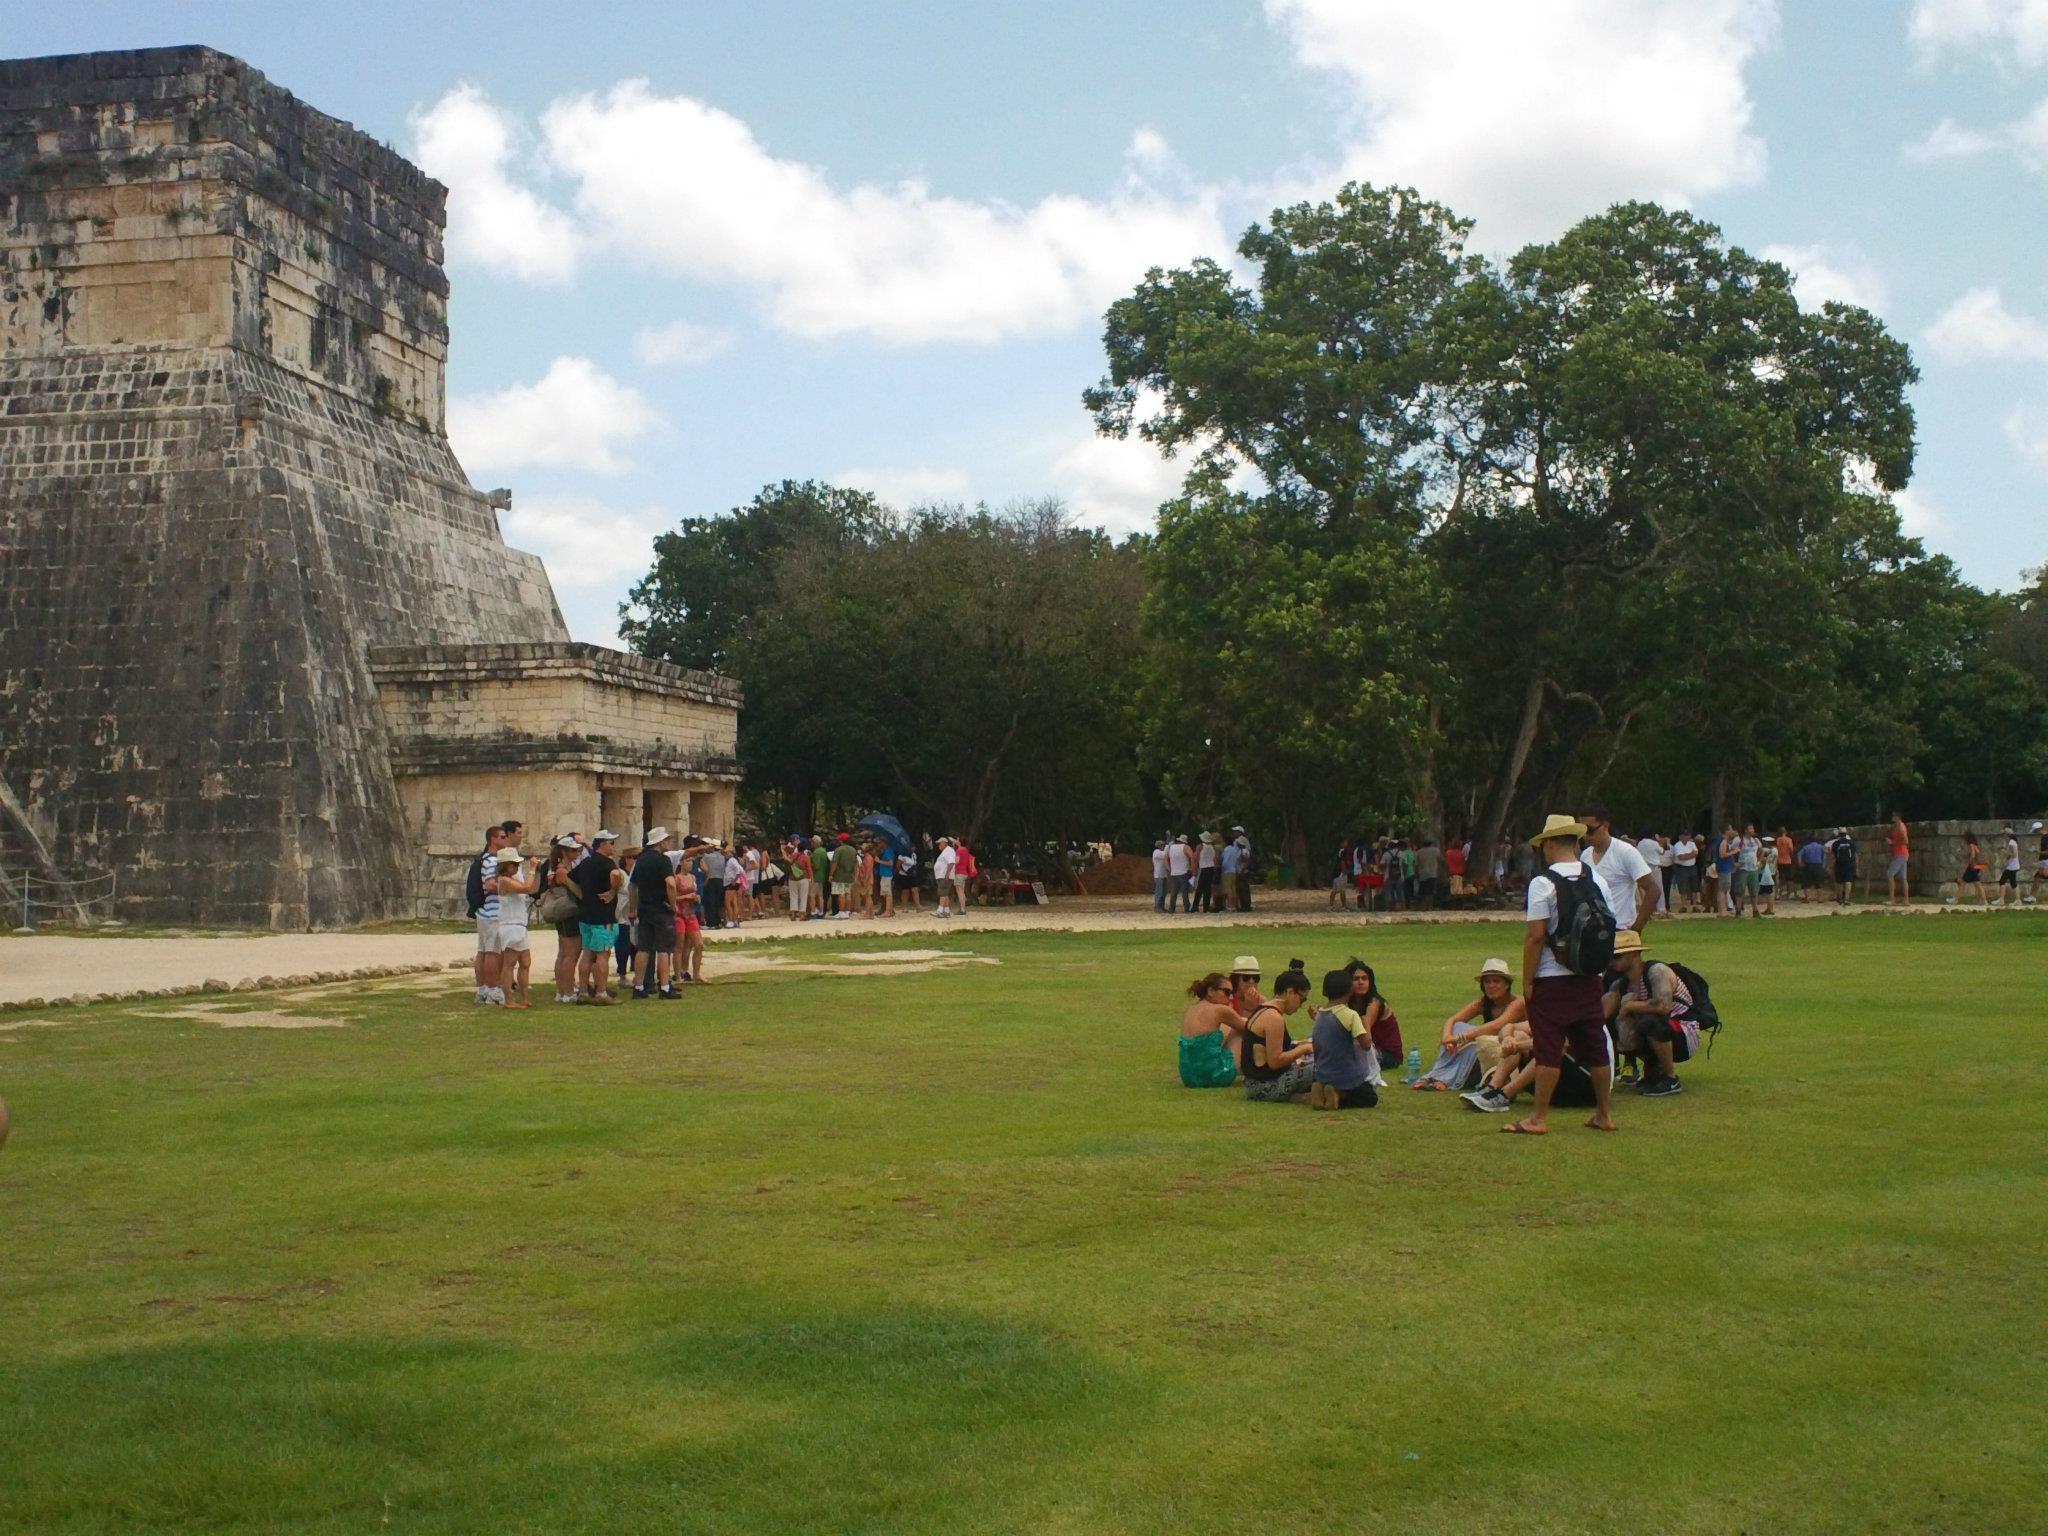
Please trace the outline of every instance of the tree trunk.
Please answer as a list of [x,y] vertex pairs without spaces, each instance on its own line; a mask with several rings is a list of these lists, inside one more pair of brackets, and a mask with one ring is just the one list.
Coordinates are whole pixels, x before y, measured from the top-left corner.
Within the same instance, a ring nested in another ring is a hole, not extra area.
[[1716,767],[1710,781],[1711,823],[1710,833],[1717,836],[1727,826],[1728,800],[1727,774],[1724,768]]
[[1417,789],[1417,802],[1426,835],[1440,848],[1445,842],[1444,812],[1434,768],[1441,715],[1438,699],[1430,698],[1427,711],[1426,736]]
[[1532,674],[1526,684],[1520,720],[1507,756],[1497,773],[1474,849],[1474,858],[1480,861],[1480,868],[1490,871],[1495,850],[1505,826],[1540,723],[1544,693],[1544,680],[1540,674]]

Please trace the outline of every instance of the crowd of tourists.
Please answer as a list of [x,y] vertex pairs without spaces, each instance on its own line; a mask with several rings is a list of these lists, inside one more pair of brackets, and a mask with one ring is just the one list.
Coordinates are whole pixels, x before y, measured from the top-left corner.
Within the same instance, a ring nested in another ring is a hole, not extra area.
[[966,911],[979,871],[971,849],[957,839],[939,838],[927,872],[915,849],[867,834],[789,835],[772,849],[749,841],[674,835],[665,827],[652,827],[640,844],[622,847],[615,831],[560,833],[544,855],[523,850],[524,825],[514,818],[487,829],[485,846],[468,867],[465,895],[468,914],[476,922],[475,1001],[517,1009],[530,1007],[533,933],[552,928],[555,938],[553,979],[557,1003],[608,1005],[619,997],[675,999],[681,987],[706,981],[704,933],[777,917],[793,922],[887,919],[902,910],[922,913],[928,893],[940,918]]
[[[1719,833],[1645,830],[1630,840],[1645,869],[1656,877],[1656,912],[1764,918],[1776,913],[1780,901],[1854,906],[1861,869],[1858,841],[1847,826],[1798,838],[1782,825],[1773,836],[1753,822],[1730,822]],[[1439,851],[1432,838],[1383,837],[1342,841],[1336,851],[1329,905],[1346,908],[1354,895],[1360,911],[1425,909],[1465,896],[1521,897],[1538,871],[1534,850],[1499,843],[1490,860],[1479,860],[1470,837],[1456,837]],[[1974,831],[1963,834],[1965,848],[1947,905],[2034,906],[2048,882],[2048,830],[2036,820],[2023,843],[2016,827],[2007,824],[1990,847]],[[1894,813],[1884,838],[1887,903],[1903,907],[1911,898],[1911,830],[1901,814]]]
[[1198,913],[1251,912],[1255,867],[1252,845],[1242,826],[1232,826],[1224,836],[1214,831],[1174,835],[1156,842],[1151,856],[1154,906],[1156,911]]
[[[1612,1093],[1617,1079],[1649,1098],[1682,1093],[1677,1067],[1699,1053],[1702,1031],[1720,1027],[1704,978],[1681,964],[1652,956],[1646,934],[1665,901],[1664,883],[1638,845],[1617,836],[1604,806],[1575,817],[1553,816],[1529,845],[1537,861],[1525,890],[1524,944],[1518,970],[1500,957],[1486,959],[1475,976],[1476,994],[1443,1022],[1433,1063],[1424,1069],[1420,1045],[1404,1048],[1400,1020],[1373,967],[1357,957],[1312,982],[1305,962],[1293,959],[1266,995],[1256,958],[1247,956],[1190,984],[1179,1039],[1179,1077],[1189,1087],[1228,1087],[1242,1080],[1247,1098],[1262,1102],[1304,1102],[1321,1111],[1377,1106],[1389,1072],[1403,1067],[1414,1088],[1458,1094],[1476,1112],[1506,1112],[1527,1092],[1533,1107],[1503,1129],[1521,1135],[1546,1135],[1552,1107],[1590,1107],[1592,1128],[1613,1130]],[[1308,1036],[1297,1039],[1290,1024],[1309,1009]]]

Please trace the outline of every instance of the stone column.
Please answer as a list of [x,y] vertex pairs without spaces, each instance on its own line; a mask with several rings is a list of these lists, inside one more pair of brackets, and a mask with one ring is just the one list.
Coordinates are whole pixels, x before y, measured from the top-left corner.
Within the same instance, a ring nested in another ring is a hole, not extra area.
[[656,787],[650,782],[645,795],[649,828],[656,825],[665,826],[679,844],[682,836],[688,831],[683,793],[677,786]]
[[645,828],[642,819],[642,780],[638,778],[617,778],[607,774],[602,781],[601,796],[601,814],[604,826],[618,834],[620,848],[640,845]]

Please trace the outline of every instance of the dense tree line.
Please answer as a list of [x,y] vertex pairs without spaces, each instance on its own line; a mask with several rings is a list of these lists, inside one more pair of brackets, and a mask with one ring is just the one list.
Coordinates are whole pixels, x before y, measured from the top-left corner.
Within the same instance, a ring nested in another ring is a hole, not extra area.
[[1648,204],[1620,205],[1499,264],[1466,251],[1467,222],[1411,191],[1355,185],[1247,231],[1238,272],[1208,260],[1149,275],[1107,314],[1105,377],[1083,396],[1100,429],[1184,455],[1188,474],[1151,536],[1118,543],[1068,525],[1056,506],[888,510],[860,492],[785,483],[724,518],[691,520],[664,539],[625,613],[628,640],[646,653],[733,672],[749,691],[741,749],[763,813],[805,823],[818,807],[896,807],[926,825],[1034,845],[1079,836],[1145,838],[1198,819],[1240,819],[1275,846],[1305,854],[1348,832],[1400,823],[1495,837],[1543,806],[1594,793],[1664,823],[1745,813],[1802,821],[1878,815],[2019,815],[2048,799],[2048,576],[2014,596],[1979,591],[1902,531],[1893,499],[1913,471],[1912,359],[1873,314],[1836,303],[1802,310],[1785,269],[1728,244],[1711,224]]

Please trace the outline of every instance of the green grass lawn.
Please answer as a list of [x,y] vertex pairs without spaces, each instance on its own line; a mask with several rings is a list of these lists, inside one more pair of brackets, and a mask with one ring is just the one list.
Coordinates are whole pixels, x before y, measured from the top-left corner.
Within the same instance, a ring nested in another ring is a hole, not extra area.
[[1318,973],[1363,946],[1414,1038],[1429,1043],[1486,953],[1513,949],[1514,926],[1089,935],[947,935],[945,946],[1001,961],[924,975],[751,974],[666,1005],[503,1013],[402,989],[228,1002],[347,1020],[347,1027],[286,1031],[147,1017],[176,1003],[66,1011],[59,1026],[0,1032],[0,1086],[15,1114],[0,1181],[0,1530],[30,1532],[1273,1531],[2022,1532],[2048,1523],[2048,1112],[2037,1084],[2048,918],[2007,915],[1672,927],[1670,952],[1706,972],[1730,1027],[1676,1100],[1619,1103],[1623,1135],[1599,1137],[1562,1111],[1547,1141],[1513,1139],[1451,1098],[1395,1090],[1380,1110],[1328,1115],[1178,1087],[1172,1061],[1181,985],[1249,945],[1273,975],[1294,954]]

